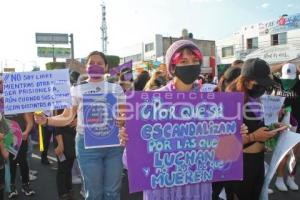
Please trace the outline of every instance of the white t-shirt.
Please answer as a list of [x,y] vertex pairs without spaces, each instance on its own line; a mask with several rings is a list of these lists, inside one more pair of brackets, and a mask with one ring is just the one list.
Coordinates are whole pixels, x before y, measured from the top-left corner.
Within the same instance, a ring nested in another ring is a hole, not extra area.
[[83,107],[83,97],[84,95],[95,94],[105,94],[112,93],[117,99],[118,104],[125,103],[125,96],[123,91],[120,85],[112,83],[110,83],[106,81],[102,81],[97,83],[91,82],[84,82],[76,86],[71,87],[71,91],[72,103],[73,106],[78,106],[77,113],[77,133],[82,134],[84,134],[84,126]]

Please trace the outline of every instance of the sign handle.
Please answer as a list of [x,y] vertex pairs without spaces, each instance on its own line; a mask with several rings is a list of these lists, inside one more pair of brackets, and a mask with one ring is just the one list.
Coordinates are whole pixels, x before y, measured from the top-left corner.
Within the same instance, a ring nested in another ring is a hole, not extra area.
[[[40,152],[43,152],[44,150],[43,138],[42,129],[42,124],[38,124],[39,139],[39,144]],[[35,114],[40,115],[42,114],[42,111],[36,111]]]
[[42,125],[40,124],[38,125],[39,133],[39,142],[40,152],[43,152],[44,150],[43,138],[42,129]]

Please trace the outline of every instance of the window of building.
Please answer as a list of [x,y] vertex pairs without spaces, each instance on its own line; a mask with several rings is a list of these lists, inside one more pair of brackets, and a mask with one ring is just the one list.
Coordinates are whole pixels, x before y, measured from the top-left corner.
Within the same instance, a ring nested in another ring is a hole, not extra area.
[[271,35],[271,44],[272,46],[276,45],[287,44],[287,34],[285,31],[284,33],[280,33]]
[[145,52],[148,52],[154,50],[154,43],[147,43],[149,44],[145,44]]
[[230,47],[223,47],[222,50],[222,57],[229,57],[234,55],[233,48],[233,46],[228,46]]
[[256,38],[251,38],[247,39],[247,49],[257,49],[258,47],[258,37],[254,37]]

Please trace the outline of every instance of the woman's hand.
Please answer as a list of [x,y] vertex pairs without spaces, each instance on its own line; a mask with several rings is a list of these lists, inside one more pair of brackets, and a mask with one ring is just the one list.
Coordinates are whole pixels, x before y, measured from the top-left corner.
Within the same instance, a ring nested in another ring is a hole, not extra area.
[[63,154],[64,150],[64,147],[60,145],[59,145],[54,149],[56,150],[54,150],[56,155],[59,157]]
[[34,117],[35,123],[39,124],[44,125],[47,123],[47,118],[45,114],[43,113],[34,113]]
[[75,128],[76,128],[77,124],[77,118],[75,118],[69,125],[70,127]]
[[123,126],[122,128],[119,128],[119,136],[120,144],[123,146],[125,146],[128,140],[128,136],[126,132],[126,130]]
[[266,127],[262,127],[256,130],[256,131],[249,135],[251,141],[265,142],[267,140],[273,137],[277,134],[277,132],[271,131]]
[[22,140],[27,141],[29,134],[24,132],[22,134]]
[[240,132],[243,136],[243,134],[248,134],[249,130],[248,132],[248,127],[244,124],[242,124],[240,128]]

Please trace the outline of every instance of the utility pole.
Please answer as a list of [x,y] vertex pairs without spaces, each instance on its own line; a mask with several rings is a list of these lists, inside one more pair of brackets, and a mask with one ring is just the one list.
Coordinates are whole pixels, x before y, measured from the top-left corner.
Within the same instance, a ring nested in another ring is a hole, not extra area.
[[73,34],[72,33],[68,36],[70,37],[71,51],[71,59],[74,60],[74,45]]
[[103,53],[107,54],[107,47],[108,41],[107,30],[106,15],[106,7],[104,3],[104,1],[101,5],[102,11],[102,24],[100,30],[101,28],[102,36],[102,49]]

